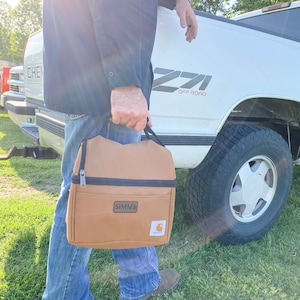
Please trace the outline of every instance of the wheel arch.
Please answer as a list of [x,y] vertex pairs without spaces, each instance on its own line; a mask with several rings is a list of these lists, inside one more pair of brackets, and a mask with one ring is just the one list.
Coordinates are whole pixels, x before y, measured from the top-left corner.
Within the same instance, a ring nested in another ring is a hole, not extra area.
[[236,106],[232,110],[226,119],[223,123],[222,127],[231,124],[253,124],[269,128],[277,132],[285,139],[288,144],[294,160],[298,160],[300,156],[300,103],[294,100],[280,98],[256,97],[245,99]]

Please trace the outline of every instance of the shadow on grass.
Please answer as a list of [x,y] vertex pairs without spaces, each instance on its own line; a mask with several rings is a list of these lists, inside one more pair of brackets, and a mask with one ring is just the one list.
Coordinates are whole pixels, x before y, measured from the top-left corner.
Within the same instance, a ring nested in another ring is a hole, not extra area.
[[50,230],[49,226],[39,242],[37,239],[35,230],[31,229],[21,232],[19,234],[9,250],[5,265],[5,280],[7,287],[4,294],[1,299],[9,299],[26,300],[41,299],[44,288],[46,275],[46,270],[48,247],[48,242]]
[[[16,238],[10,249],[5,263],[4,270],[5,275],[4,280],[6,287],[0,293],[0,299],[7,300],[36,300],[41,299],[45,287],[47,267],[47,259],[49,242],[49,238],[51,227],[49,226],[39,241],[34,230],[30,229],[20,232]],[[117,279],[117,266],[112,258],[111,251],[107,250],[93,250],[89,264],[91,278],[91,289],[96,299],[101,299],[105,300],[112,299],[117,299],[119,294]]]

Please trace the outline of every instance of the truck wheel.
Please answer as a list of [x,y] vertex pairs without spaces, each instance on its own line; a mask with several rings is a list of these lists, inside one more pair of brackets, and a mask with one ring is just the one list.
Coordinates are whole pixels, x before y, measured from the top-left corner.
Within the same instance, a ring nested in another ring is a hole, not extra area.
[[225,126],[220,133],[205,160],[196,168],[189,171],[186,184],[187,200],[187,209],[193,220],[210,236],[225,244],[237,245],[246,243],[260,238],[269,230],[281,214],[290,192],[293,168],[291,154],[285,140],[276,132],[267,128],[245,124]]

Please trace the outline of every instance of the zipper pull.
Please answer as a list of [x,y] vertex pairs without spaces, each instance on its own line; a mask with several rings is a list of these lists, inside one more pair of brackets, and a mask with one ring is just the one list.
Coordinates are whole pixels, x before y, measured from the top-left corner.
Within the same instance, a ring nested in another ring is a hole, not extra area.
[[84,169],[81,169],[80,172],[79,176],[80,174],[80,185],[81,187],[85,187],[86,185],[86,181]]

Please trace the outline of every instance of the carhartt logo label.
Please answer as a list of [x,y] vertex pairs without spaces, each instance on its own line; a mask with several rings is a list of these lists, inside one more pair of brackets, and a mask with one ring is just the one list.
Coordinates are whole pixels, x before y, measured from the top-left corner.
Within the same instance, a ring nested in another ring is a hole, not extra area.
[[152,221],[151,226],[150,232],[150,236],[163,236],[165,235],[166,227],[166,220],[155,220],[157,221]]
[[116,201],[114,202],[113,211],[115,213],[136,213],[138,209],[138,202],[136,201]]

